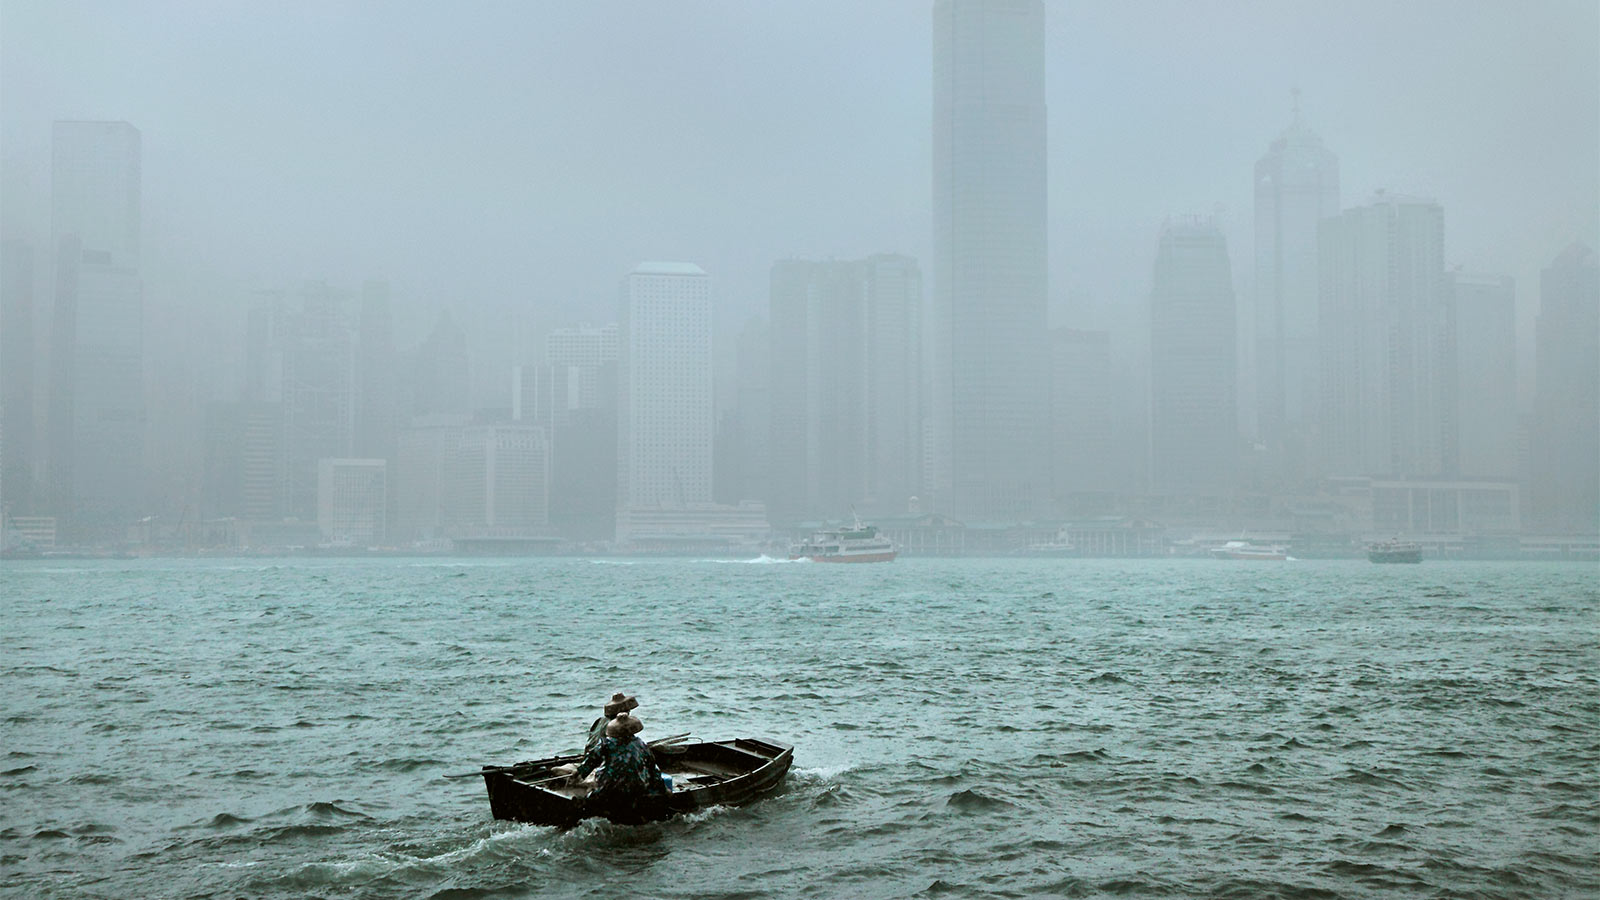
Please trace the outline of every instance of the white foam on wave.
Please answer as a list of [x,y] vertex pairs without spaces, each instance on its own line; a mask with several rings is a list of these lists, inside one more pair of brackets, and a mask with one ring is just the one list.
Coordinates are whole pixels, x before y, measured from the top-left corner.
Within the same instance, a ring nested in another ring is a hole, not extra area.
[[357,857],[340,860],[327,860],[305,863],[295,870],[291,878],[301,882],[308,878],[333,884],[364,883],[376,878],[415,873],[438,875],[446,874],[462,863],[469,862],[494,851],[503,844],[510,842],[510,851],[523,855],[531,849],[540,857],[552,854],[548,847],[528,848],[516,846],[522,842],[545,839],[548,829],[536,826],[514,826],[479,838],[461,847],[431,856],[412,856],[401,853],[364,853]]
[[759,565],[788,564],[802,562],[810,562],[810,559],[802,559],[792,560],[785,558],[763,555],[753,559],[699,559],[694,561],[698,563],[728,564],[739,565]]
[[832,780],[845,773],[851,771],[857,767],[855,763],[849,761],[831,766],[827,766],[796,768],[795,773],[822,781]]

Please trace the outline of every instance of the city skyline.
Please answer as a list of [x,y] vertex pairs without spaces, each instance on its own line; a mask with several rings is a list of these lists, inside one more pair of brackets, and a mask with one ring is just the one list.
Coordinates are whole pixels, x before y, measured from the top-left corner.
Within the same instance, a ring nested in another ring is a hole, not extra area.
[[[436,241],[433,276],[373,267],[352,278],[295,278],[280,259],[268,290],[219,272],[216,256],[189,258],[193,281],[173,269],[173,183],[156,193],[144,186],[143,121],[67,119],[52,123],[50,239],[31,237],[26,189],[5,202],[7,347],[30,339],[32,397],[8,389],[11,405],[35,403],[20,441],[41,488],[70,536],[73,504],[184,516],[192,509],[316,520],[322,461],[360,458],[386,460],[386,519],[414,498],[392,483],[409,471],[396,444],[411,427],[466,429],[447,439],[515,451],[529,491],[517,521],[602,533],[608,516],[591,500],[616,493],[616,512],[775,503],[776,521],[828,516],[854,506],[889,515],[927,510],[981,523],[1022,522],[1076,508],[1133,508],[1088,494],[1235,495],[1317,491],[1323,477],[1482,478],[1522,484],[1551,418],[1532,373],[1550,362],[1532,351],[1528,281],[1481,258],[1453,261],[1458,219],[1482,216],[1476,193],[1444,201],[1411,185],[1339,197],[1349,170],[1372,162],[1293,98],[1269,132],[1231,137],[1237,157],[1207,172],[1207,148],[1186,134],[1169,146],[1189,154],[1189,176],[1219,184],[1243,176],[1255,196],[1248,231],[1225,206],[1199,217],[1181,189],[1165,197],[1157,261],[1121,268],[1117,253],[1062,272],[1056,260],[1087,245],[1074,224],[1061,239],[1057,175],[1083,176],[1055,141],[1057,10],[1040,4],[946,0],[926,5],[928,86],[924,256],[883,243],[851,255],[775,253],[769,282],[752,302],[742,255],[713,281],[700,264],[740,244],[687,224],[657,228],[652,247],[708,246],[705,254],[644,252],[634,259],[693,259],[696,263],[627,263],[622,311],[574,291],[542,301],[586,256],[582,249],[529,275],[524,266],[567,238],[527,242],[528,252],[475,263],[472,253],[437,264],[453,238]],[[89,410],[101,421],[147,424],[100,448],[151,446],[115,459],[149,474],[72,484]],[[499,239],[482,231],[527,187],[506,182],[504,195],[462,191],[456,202],[487,201],[465,228],[487,251]],[[776,208],[739,231],[781,233],[801,247],[816,224]],[[346,233],[341,267],[363,257],[358,247],[407,222],[401,215]],[[828,233],[845,236],[873,217],[835,202]],[[653,203],[660,185],[638,185],[634,196],[595,190],[594,203]],[[1082,289],[1102,266],[1123,285],[1112,299]],[[1110,482],[1099,490],[1059,462],[1071,456],[1097,468]],[[618,343],[615,377],[594,361],[609,328]],[[7,121],[0,180],[21,172]],[[751,377],[753,337],[769,343],[770,369]],[[525,171],[531,181],[610,170],[581,167]],[[452,292],[418,295],[439,272],[457,273]],[[1448,173],[1482,149],[1468,144],[1435,164]],[[79,391],[83,366],[124,371]],[[492,301],[472,300],[474,281],[488,276],[501,286]],[[1500,243],[1527,245],[1529,231],[1505,220]],[[779,279],[784,259],[826,274]],[[1145,193],[1129,192],[1117,215],[1137,218]],[[805,479],[788,500],[769,471]],[[347,210],[333,189],[319,209],[335,219]],[[455,518],[495,526],[491,505]],[[1583,363],[1581,347],[1561,351],[1563,372]],[[1585,245],[1586,222],[1552,246]],[[699,525],[652,516],[662,534]],[[154,254],[169,269],[148,279],[142,258]],[[416,178],[400,184],[421,198],[437,187]],[[1107,466],[1106,447],[1143,463]],[[1072,378],[1103,385],[1108,397],[1090,397]],[[101,342],[91,354],[75,352],[80,333]],[[568,360],[567,337],[595,346]],[[106,485],[120,485],[130,502],[106,501]],[[840,162],[872,158],[840,143]],[[133,135],[131,157],[106,136]],[[677,121],[650,131],[671,145]],[[1536,262],[1542,274],[1555,253],[1545,246]],[[280,237],[264,228],[256,252]],[[746,173],[730,163],[728,190]],[[693,282],[692,298],[665,288]],[[614,262],[581,277],[605,279]],[[1084,421],[1113,434],[1082,434]]]
[[[153,7],[99,9],[90,28],[83,6],[9,1],[0,8],[0,188],[5,236],[41,241],[48,228],[48,129],[55,119],[125,119],[162,138],[146,159],[147,190],[160,197],[146,256],[153,284],[390,279],[400,308],[430,297],[471,308],[563,304],[592,321],[609,307],[614,274],[651,257],[697,259],[720,275],[726,331],[760,308],[770,260],[899,252],[931,262],[928,143],[930,2],[726,14],[709,6],[505,12],[501,29],[402,10],[375,28],[375,11],[347,5],[320,17]],[[1251,272],[1251,158],[1291,121],[1290,89],[1298,85],[1305,118],[1338,147],[1347,198],[1382,189],[1431,195],[1453,213],[1447,261],[1516,278],[1519,329],[1530,330],[1538,299],[1529,292],[1551,249],[1574,239],[1600,244],[1593,213],[1600,187],[1588,150],[1600,142],[1600,65],[1593,5],[1484,6],[1472,17],[1433,1],[1320,8],[1293,4],[1215,8],[1067,5],[1052,9],[1045,34],[1050,153],[1051,325],[1115,329],[1146,293],[1148,247],[1169,212],[1221,212],[1237,278]],[[440,72],[433,46],[470,49],[477,66]],[[821,91],[803,61],[816,45],[836,48]],[[725,80],[683,58],[724,58],[751,80]],[[247,72],[278,70],[282,59],[298,59],[293,78],[258,84]],[[464,99],[526,114],[475,119]],[[511,33],[533,35],[541,52],[512,51]],[[527,164],[561,179],[512,177]],[[646,144],[630,139],[632,121],[656,137]],[[783,210],[779,229],[756,210]],[[383,97],[415,97],[404,110]],[[1346,51],[1363,47],[1358,71]]]

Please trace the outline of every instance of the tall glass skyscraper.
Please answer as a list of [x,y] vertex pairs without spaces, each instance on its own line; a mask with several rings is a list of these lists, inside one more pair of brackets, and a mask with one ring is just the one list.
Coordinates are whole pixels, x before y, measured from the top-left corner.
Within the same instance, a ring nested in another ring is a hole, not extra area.
[[1277,481],[1295,481],[1305,476],[1306,446],[1318,415],[1319,391],[1318,341],[1319,254],[1318,231],[1321,220],[1340,214],[1339,160],[1300,119],[1298,106],[1292,123],[1255,164],[1255,427],[1251,429],[1268,447]]
[[80,540],[120,539],[123,527],[146,508],[144,469],[145,417],[143,391],[142,288],[140,278],[141,208],[141,135],[127,122],[57,121],[53,128],[52,233],[56,264],[49,397],[49,473],[54,511],[65,520],[67,535]]
[[937,0],[933,23],[933,131],[934,297],[929,324],[928,353],[934,453],[946,456],[929,467],[936,481],[930,502],[971,520],[1015,520],[1031,517],[1050,495],[1046,235],[1047,192],[1044,9],[1040,0]]

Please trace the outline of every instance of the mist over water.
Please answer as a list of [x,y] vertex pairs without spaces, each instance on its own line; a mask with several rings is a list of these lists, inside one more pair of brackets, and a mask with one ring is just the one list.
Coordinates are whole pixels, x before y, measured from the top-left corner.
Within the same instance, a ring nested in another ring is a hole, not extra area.
[[[1256,565],[1216,561],[904,560],[885,566],[830,566],[750,560],[304,561],[281,565],[175,561],[6,564],[7,627],[0,635],[0,706],[5,710],[0,846],[10,894],[49,897],[521,897],[948,896],[1553,897],[1600,891],[1592,856],[1600,833],[1600,652],[1592,641],[1600,596],[1592,565],[1439,563],[1396,568],[1341,561]],[[767,735],[796,745],[796,765],[779,795],[639,830],[591,822],[569,832],[491,821],[481,782],[439,776],[576,748],[599,700],[619,688],[638,694],[647,737]]]

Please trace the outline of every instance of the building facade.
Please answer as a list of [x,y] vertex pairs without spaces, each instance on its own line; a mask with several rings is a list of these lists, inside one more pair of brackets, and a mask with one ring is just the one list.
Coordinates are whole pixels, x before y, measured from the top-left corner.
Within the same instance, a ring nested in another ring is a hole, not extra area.
[[1517,447],[1518,424],[1515,301],[1515,282],[1511,277],[1453,272],[1446,278],[1449,351],[1449,378],[1450,430],[1446,433],[1447,474],[1470,478],[1515,479],[1519,470]]
[[628,540],[628,510],[669,508],[711,503],[714,428],[710,277],[697,265],[679,262],[645,262],[636,267],[623,281],[619,343],[618,451],[618,499],[617,540]]
[[769,378],[772,394],[770,425],[769,513],[778,522],[836,518],[854,508],[865,514],[903,513],[915,492],[920,471],[920,322],[921,276],[914,259],[885,255],[851,261],[781,261],[771,272]]
[[1255,164],[1255,292],[1253,366],[1255,420],[1245,431],[1267,447],[1271,480],[1280,485],[1305,478],[1308,446],[1318,415],[1319,390],[1318,337],[1319,303],[1319,228],[1322,220],[1340,213],[1339,161],[1318,136],[1301,122],[1297,105],[1293,121]]
[[1594,250],[1578,243],[1568,247],[1541,273],[1540,302],[1536,335],[1536,407],[1530,436],[1532,524],[1543,531],[1591,535],[1600,529],[1600,264]]
[[1324,221],[1320,234],[1321,410],[1317,443],[1323,455],[1323,470],[1329,474],[1395,477],[1432,477],[1445,473],[1453,413],[1450,401],[1449,336],[1443,261],[1444,212],[1430,200],[1379,196],[1369,205],[1345,210],[1340,216]]
[[1030,518],[1048,498],[1047,179],[1044,26],[1044,5],[1036,0],[937,0],[933,13],[933,159],[934,291],[929,320],[928,353],[932,450],[942,457],[929,467],[936,483],[924,501],[964,519],[1011,520]]
[[1235,299],[1225,236],[1213,222],[1186,218],[1166,225],[1160,238],[1150,299],[1151,359],[1150,467],[1152,488],[1156,493],[1218,495],[1231,493],[1237,486],[1240,451],[1235,384],[1237,375]]

